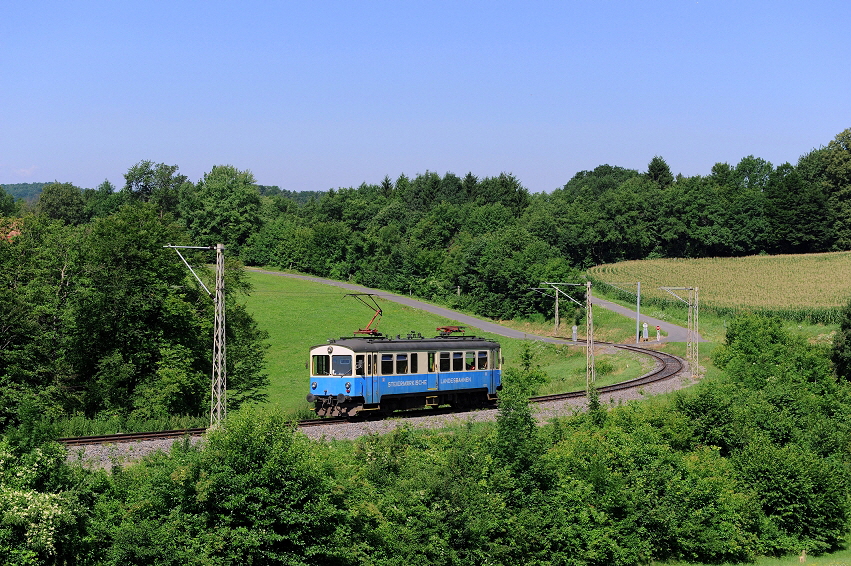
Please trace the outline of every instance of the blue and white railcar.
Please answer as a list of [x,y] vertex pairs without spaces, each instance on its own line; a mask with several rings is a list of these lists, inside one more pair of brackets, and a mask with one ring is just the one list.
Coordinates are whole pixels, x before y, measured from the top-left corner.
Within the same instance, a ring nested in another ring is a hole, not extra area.
[[350,416],[365,410],[390,412],[394,410],[447,404],[461,408],[483,406],[494,401],[501,386],[501,356],[499,343],[471,336],[439,336],[432,339],[410,334],[407,338],[378,336],[342,338],[311,348],[309,361],[310,379],[308,401],[313,403],[319,416]]

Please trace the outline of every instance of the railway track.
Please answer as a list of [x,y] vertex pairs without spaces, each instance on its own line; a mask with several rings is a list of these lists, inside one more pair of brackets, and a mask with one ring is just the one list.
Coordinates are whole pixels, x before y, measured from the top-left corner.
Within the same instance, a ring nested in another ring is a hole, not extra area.
[[[684,369],[685,365],[683,360],[679,357],[649,349],[630,345],[596,342],[596,344],[611,346],[623,350],[635,352],[652,357],[658,362],[654,370],[640,377],[614,384],[597,388],[597,392],[601,394],[635,388],[666,379],[675,375]],[[584,389],[579,391],[532,397],[528,400],[534,403],[540,403],[565,399],[584,397],[586,393]]]
[[68,446],[76,446],[100,444],[132,442],[166,439],[180,438],[184,436],[200,436],[206,432],[207,428],[194,428],[188,429],[139,433],[119,433],[107,435],[86,436],[62,438],[56,440]]
[[[684,367],[684,361],[679,357],[649,349],[636,346],[598,342],[597,344],[609,346],[650,356],[658,361],[656,367],[650,372],[638,378],[598,388],[598,393],[606,393],[638,387],[666,379],[680,372]],[[68,446],[77,446],[146,441],[153,440],[180,438],[186,436],[200,436],[207,432],[207,428],[193,428],[188,429],[139,433],[123,433],[103,435],[61,438],[57,441]],[[529,402],[538,403],[584,397],[586,393],[584,390],[542,396],[530,397]],[[326,426],[351,422],[347,417],[302,420],[296,423],[299,428]],[[407,415],[401,414],[395,416],[423,416],[423,411],[408,411]]]

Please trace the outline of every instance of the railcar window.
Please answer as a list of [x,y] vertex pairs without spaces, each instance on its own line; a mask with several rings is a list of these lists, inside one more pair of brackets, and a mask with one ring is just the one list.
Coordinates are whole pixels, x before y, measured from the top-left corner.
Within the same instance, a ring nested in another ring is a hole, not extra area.
[[488,351],[478,351],[478,368],[481,370],[488,369]]
[[394,363],[392,354],[381,354],[381,371],[382,375],[392,375],[394,372]]
[[340,376],[352,375],[352,359],[350,355],[332,355],[332,375],[342,375]]
[[313,375],[330,375],[330,359],[328,355],[313,355]]
[[410,363],[411,361],[410,368],[411,373],[418,373],[418,354],[416,353],[412,353]]
[[436,371],[435,364],[435,352],[429,352],[428,355],[427,365],[429,374],[430,373],[432,373]]
[[446,372],[450,371],[450,352],[440,352],[440,358],[439,367],[441,372]]
[[396,354],[396,374],[408,374],[408,354]]
[[463,371],[463,352],[453,352],[453,358],[452,371]]
[[465,370],[476,370],[476,353],[471,351],[465,353]]
[[356,355],[356,375],[365,375],[364,355]]

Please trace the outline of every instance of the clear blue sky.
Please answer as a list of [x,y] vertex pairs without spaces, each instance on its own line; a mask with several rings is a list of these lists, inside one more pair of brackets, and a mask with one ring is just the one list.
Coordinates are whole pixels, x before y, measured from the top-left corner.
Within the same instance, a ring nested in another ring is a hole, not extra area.
[[364,2],[72,1],[4,1],[0,7],[0,183],[61,180],[92,188],[107,178],[120,188],[127,168],[144,159],[176,165],[194,181],[218,163],[252,170],[259,183],[295,190],[323,190],[430,171],[489,176],[511,171],[532,191],[552,191],[578,172],[605,163],[644,170],[654,154],[664,156],[674,173],[707,174],[719,160],[734,164],[750,153],[779,165],[826,143],[851,124],[851,1],[618,1]]

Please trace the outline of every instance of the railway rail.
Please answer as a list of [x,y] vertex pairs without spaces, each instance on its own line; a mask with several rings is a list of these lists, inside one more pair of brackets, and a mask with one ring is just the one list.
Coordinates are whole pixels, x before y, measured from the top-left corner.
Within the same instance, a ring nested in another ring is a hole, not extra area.
[[[606,393],[639,387],[669,378],[680,372],[684,367],[684,361],[676,356],[650,349],[629,345],[598,342],[599,345],[605,345],[650,356],[657,361],[656,368],[641,377],[615,384],[597,388],[598,393]],[[186,436],[200,436],[207,432],[207,428],[193,428],[188,429],[139,433],[123,433],[104,435],[61,438],[57,440],[67,446],[78,446],[180,438]],[[326,426],[351,422],[351,419],[344,417],[302,420],[296,423],[299,428]],[[532,397],[528,400],[537,403],[583,397],[587,393],[583,390],[571,392]],[[408,411],[396,416],[422,416],[425,411]],[[428,414],[433,414],[435,410],[430,410]]]
[[[596,344],[611,346],[623,350],[635,352],[652,357],[658,362],[656,367],[651,371],[640,377],[614,384],[597,388],[597,392],[602,394],[639,387],[669,378],[677,374],[684,369],[685,363],[681,358],[659,351],[630,345],[596,342]],[[531,397],[530,402],[537,403],[582,397],[586,394],[585,390]]]
[[85,436],[61,438],[57,439],[57,441],[68,446],[76,446],[100,444],[132,442],[176,438],[180,438],[184,436],[198,436],[202,435],[206,432],[207,428],[192,428],[187,429],[137,433],[120,433],[105,435]]

